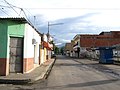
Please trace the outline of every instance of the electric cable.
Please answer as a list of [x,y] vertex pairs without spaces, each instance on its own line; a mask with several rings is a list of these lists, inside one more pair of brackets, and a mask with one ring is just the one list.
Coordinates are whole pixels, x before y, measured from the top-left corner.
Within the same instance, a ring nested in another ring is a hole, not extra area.
[[17,11],[13,8],[11,4],[5,0],[4,0],[15,12],[19,15]]
[[9,16],[9,14],[8,14],[3,10],[4,8],[1,9],[0,7],[0,10],[5,14]]

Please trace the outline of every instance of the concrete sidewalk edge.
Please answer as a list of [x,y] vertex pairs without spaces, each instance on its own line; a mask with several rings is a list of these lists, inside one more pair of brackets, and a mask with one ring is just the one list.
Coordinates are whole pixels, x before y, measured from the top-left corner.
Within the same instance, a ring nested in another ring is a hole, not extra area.
[[47,67],[45,71],[46,72],[44,72],[39,76],[35,78],[30,80],[29,83],[33,83],[34,82],[45,78],[48,77],[49,74],[56,60],[55,58]]
[[49,74],[56,60],[55,58],[46,68],[44,72],[43,71],[41,75],[34,78],[20,79],[3,79],[5,78],[1,79],[0,80],[0,84],[26,84],[33,83],[38,80],[41,80],[47,77],[48,77]]

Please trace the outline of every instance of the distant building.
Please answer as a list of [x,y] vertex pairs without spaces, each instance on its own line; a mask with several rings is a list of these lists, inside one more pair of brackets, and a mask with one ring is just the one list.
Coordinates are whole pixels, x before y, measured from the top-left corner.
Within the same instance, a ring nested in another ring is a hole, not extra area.
[[110,32],[102,32],[98,35],[80,35],[80,46],[83,47],[93,48],[100,47],[107,47],[105,46],[109,47],[120,43],[120,31],[112,31]]
[[72,50],[72,46],[71,43],[66,43],[65,46],[65,52],[66,56],[70,56],[71,50]]
[[73,39],[74,44],[73,47],[73,51],[74,57],[78,57],[79,59],[80,55],[80,34],[77,34]]
[[50,35],[47,34],[43,34],[43,41],[42,39],[43,44],[45,57],[44,57],[46,61],[50,59],[51,58],[51,54],[53,49],[53,43],[50,43],[54,40],[53,39]]
[[120,43],[120,31],[111,31],[109,32],[101,32],[99,35],[95,34],[78,34],[73,38],[74,44],[73,49],[74,49],[73,53],[74,52],[77,54],[74,56],[79,57],[81,57],[85,55],[87,54],[85,53],[88,53],[89,50],[89,54],[91,53],[93,54],[94,53],[93,58],[94,57],[97,57],[95,56],[94,55],[96,55],[96,53],[99,53],[95,51],[95,48],[100,47],[110,47],[112,46]]

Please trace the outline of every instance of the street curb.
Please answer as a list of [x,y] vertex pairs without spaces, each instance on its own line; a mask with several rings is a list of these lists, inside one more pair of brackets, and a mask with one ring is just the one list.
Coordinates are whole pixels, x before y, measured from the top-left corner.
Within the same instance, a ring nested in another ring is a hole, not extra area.
[[56,60],[56,58],[55,58],[49,67],[45,74],[43,78],[45,78],[46,79],[49,75],[55,62]]
[[0,79],[0,84],[13,84],[17,85],[30,84],[34,83],[36,81],[41,80],[47,77],[48,77],[49,74],[56,60],[55,58],[47,67],[43,73],[39,76],[34,78],[23,79],[19,80],[21,79]]
[[0,84],[16,84],[16,85],[18,84],[23,85],[21,84],[26,84],[32,80],[28,79],[16,80],[4,79],[0,79]]
[[32,80],[27,83],[34,83],[36,81],[44,79],[47,77],[48,77],[49,74],[56,60],[55,58],[52,62],[52,63],[49,64],[49,66],[47,66],[46,70],[44,71],[46,72],[44,72],[39,76],[33,79],[30,79]]

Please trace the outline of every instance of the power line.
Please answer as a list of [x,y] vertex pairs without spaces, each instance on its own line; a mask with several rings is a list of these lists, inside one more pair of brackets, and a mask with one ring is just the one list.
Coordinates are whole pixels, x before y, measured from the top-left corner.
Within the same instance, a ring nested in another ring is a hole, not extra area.
[[19,15],[17,11],[12,7],[12,5],[5,0],[4,0],[15,12]]
[[33,25],[29,19],[28,19],[27,15],[24,10],[24,9],[21,8],[21,12],[22,10],[28,22],[32,25]]
[[0,7],[10,8],[10,6],[8,6],[0,5]]
[[120,10],[120,8],[65,8],[62,7],[58,8],[23,8],[26,9],[49,9],[47,10],[51,9],[54,10],[58,9],[63,10],[64,9],[68,10],[71,9],[76,10],[74,9],[78,10],[76,9],[81,10]]
[[20,15],[22,11],[22,10],[21,8],[19,15],[20,17]]
[[1,9],[0,7],[0,10],[5,14],[9,16],[9,14],[8,14],[3,10],[4,8]]
[[[29,11],[25,8],[18,7],[9,3],[11,6],[16,8],[20,9],[20,13],[19,16],[20,16],[22,10],[21,9],[25,9],[24,12],[26,10],[28,13],[32,15]],[[2,7],[11,8],[8,6],[0,5]]]
[[[74,9],[78,10],[76,9],[81,10],[120,10],[120,8],[69,8],[65,7],[67,8],[60,7],[58,8],[23,8],[29,12],[28,9],[49,9],[47,10],[52,9],[54,10],[59,9],[69,9],[67,10],[71,9],[76,10]],[[11,5],[16,8],[21,9],[21,8],[13,5],[9,3],[9,5]],[[10,8],[9,6],[0,5],[1,7],[5,7]],[[31,13],[30,12],[30,14],[31,14]]]
[[[22,11],[25,16],[27,20],[30,24],[32,24],[28,18],[26,13],[25,13],[24,9],[13,5],[9,3],[5,0],[4,1],[10,6],[6,6],[0,5],[2,7],[3,7],[11,8],[19,15],[19,17]],[[18,14],[18,13],[13,7],[20,9],[20,13]],[[28,10],[27,9],[27,11],[28,11]]]
[[[30,24],[35,27],[31,22],[27,16],[27,15],[23,8],[18,7],[13,5],[9,3],[5,0],[4,0],[9,6],[0,5],[2,7],[12,8],[16,13],[20,16],[21,12],[23,12],[23,14],[24,14],[26,19],[29,23]],[[20,9],[20,13],[18,14],[18,13],[14,8],[14,7]],[[3,9],[2,12],[3,12],[8,15]],[[27,9],[26,10],[32,15]]]
[[27,20],[29,21],[29,20],[24,10],[21,8],[21,10],[24,14]]
[[24,8],[27,12],[33,16],[30,12],[29,10],[28,12],[28,10]]

